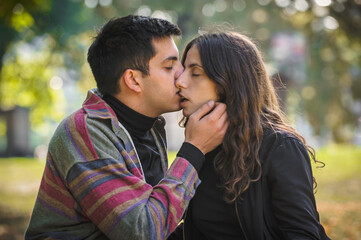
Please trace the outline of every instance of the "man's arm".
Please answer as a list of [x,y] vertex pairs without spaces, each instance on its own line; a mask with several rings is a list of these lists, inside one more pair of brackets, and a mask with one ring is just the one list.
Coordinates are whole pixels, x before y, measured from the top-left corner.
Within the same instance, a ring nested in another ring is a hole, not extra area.
[[[129,144],[115,135],[111,128],[105,126],[106,121],[88,118],[80,111],[61,123],[49,147],[49,156],[31,223],[28,228],[27,239],[38,236],[47,237],[61,237],[70,236],[82,238],[86,238],[93,234],[98,234],[97,229],[101,230],[109,239],[165,239],[169,233],[173,231],[181,218],[200,181],[196,169],[189,161],[181,157],[176,158],[159,184],[153,187],[145,182],[141,170],[140,164]],[[197,148],[190,144],[194,148],[200,152]]]
[[[92,222],[111,239],[164,239],[174,230],[181,218],[190,200],[193,196],[196,188],[200,183],[197,172],[192,163],[181,157],[176,158],[159,184],[153,187],[145,182],[140,169],[139,162],[135,161],[135,151],[127,151],[120,145],[115,145],[109,139],[111,132],[101,128],[101,123],[95,120],[88,119],[87,130],[83,129],[82,135],[91,140],[85,146],[81,138],[74,137],[70,140],[65,138],[61,145],[69,145],[58,152],[58,159],[67,156],[74,159],[80,159],[79,152],[86,152],[90,145],[94,148],[93,154],[97,154],[92,161],[79,162],[71,167],[66,176],[66,184],[72,195],[82,210],[82,214]],[[211,150],[212,146],[207,148],[204,139],[210,144],[216,146],[222,141],[218,138],[214,138],[216,130],[210,130],[218,127],[218,132],[224,129],[213,125],[220,121],[224,121],[222,111],[214,109],[210,114],[201,119],[201,117],[212,109],[214,103],[202,108],[193,119],[194,123],[189,126],[195,127],[194,135],[188,140],[191,144],[205,152]],[[77,136],[76,132],[83,127],[77,126],[68,137]],[[80,151],[63,152],[78,147]]]

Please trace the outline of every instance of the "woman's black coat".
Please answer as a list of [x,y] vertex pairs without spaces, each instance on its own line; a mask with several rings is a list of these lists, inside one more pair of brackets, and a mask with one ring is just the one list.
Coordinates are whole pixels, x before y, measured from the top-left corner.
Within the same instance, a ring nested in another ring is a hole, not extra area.
[[[237,201],[235,205],[235,211],[237,211],[241,228],[246,240],[277,239],[329,239],[319,221],[319,217],[316,207],[313,191],[313,179],[310,159],[307,151],[305,147],[299,140],[289,133],[265,130],[263,140],[259,154],[262,166],[262,176],[259,181],[251,183],[251,187],[242,194],[242,200]],[[192,224],[191,219],[186,217],[185,219],[184,234],[186,240],[196,239],[198,238],[190,238],[192,230]],[[167,239],[183,239],[183,226],[181,226]],[[192,216],[188,212],[187,216]]]

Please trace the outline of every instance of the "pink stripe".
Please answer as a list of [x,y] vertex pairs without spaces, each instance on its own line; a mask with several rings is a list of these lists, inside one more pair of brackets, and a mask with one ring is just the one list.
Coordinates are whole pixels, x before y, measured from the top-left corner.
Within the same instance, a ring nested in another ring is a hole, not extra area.
[[[128,188],[123,191],[112,196],[103,202],[98,208],[102,209],[102,211],[94,211],[97,212],[106,212],[106,207],[111,211],[115,207],[129,200],[131,200],[140,196],[152,186],[145,184],[136,189],[132,189]],[[98,186],[91,191],[87,196],[82,199],[82,204],[85,208],[89,208],[93,206],[97,201],[100,197],[118,188],[129,185],[132,185],[133,183],[125,181],[119,181],[119,179],[115,179],[106,182]],[[140,179],[136,178],[138,181]]]
[[[92,105],[97,105],[97,104],[101,99],[100,97],[95,94],[91,93],[88,93],[88,97],[89,97],[84,104],[84,106],[89,107]],[[90,94],[90,98],[89,95]]]
[[[153,192],[153,197],[157,199],[161,202],[166,206],[167,206],[171,203],[174,208],[176,211],[176,218],[179,219],[181,218],[183,213],[183,209],[181,206],[182,199],[177,198],[173,193],[167,186],[163,185],[161,188],[161,191],[159,188],[158,190]],[[175,215],[174,217],[172,214],[173,213],[169,211],[168,214],[167,223],[174,222]]]
[[94,190],[90,191],[88,195],[84,197],[82,201],[84,205],[83,206],[87,209],[97,202],[98,198],[98,197],[95,196],[102,196],[118,188],[129,185],[128,184],[128,183],[123,181],[119,181],[119,179],[112,179],[114,180],[107,181],[93,189]]
[[179,158],[172,170],[170,174],[171,175],[179,179],[181,179],[185,171],[190,163],[186,160],[182,158]]
[[[68,191],[68,190],[64,185],[62,181],[59,177],[55,175],[51,168],[47,165],[45,165],[44,173],[48,179],[49,179],[60,188],[64,190],[64,191]],[[41,181],[44,181],[44,177],[43,180]]]
[[112,196],[109,198],[98,207],[99,210],[94,211],[94,212],[91,217],[91,218],[95,220],[97,225],[103,221],[104,217],[105,218],[118,206],[128,200],[133,200],[131,206],[130,204],[129,208],[133,208],[133,206],[138,204],[141,201],[147,199],[143,199],[135,200],[135,199],[141,196],[146,190],[147,189],[143,189],[141,187],[139,191],[132,190],[124,191]]
[[[41,188],[45,194],[61,202],[66,206],[71,209],[73,209],[74,205],[74,200],[69,196],[65,195],[61,192],[49,185],[45,182],[44,178],[42,179]],[[64,188],[60,182],[55,179],[54,175],[52,175],[52,173],[46,169],[45,172],[45,174],[48,178],[50,180],[59,187],[63,189],[65,189]]]
[[91,153],[95,159],[98,158],[97,154],[91,141],[89,135],[86,125],[85,120],[84,110],[80,110],[75,114],[74,118],[75,124],[78,131],[82,138],[88,149]]

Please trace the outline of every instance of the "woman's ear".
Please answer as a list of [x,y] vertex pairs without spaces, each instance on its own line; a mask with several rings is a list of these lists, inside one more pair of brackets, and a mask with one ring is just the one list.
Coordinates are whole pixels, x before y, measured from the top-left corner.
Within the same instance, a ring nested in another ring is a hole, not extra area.
[[129,69],[128,69],[124,72],[123,76],[124,82],[127,87],[131,90],[137,93],[140,93],[141,91],[140,82],[141,78],[141,72],[137,70]]

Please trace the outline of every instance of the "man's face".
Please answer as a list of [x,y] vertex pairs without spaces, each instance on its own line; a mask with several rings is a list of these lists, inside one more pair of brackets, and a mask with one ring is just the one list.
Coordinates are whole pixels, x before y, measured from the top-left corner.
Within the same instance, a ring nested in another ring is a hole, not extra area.
[[156,54],[149,62],[149,75],[143,77],[143,104],[145,105],[148,116],[155,117],[167,112],[170,112],[180,110],[180,97],[177,93],[178,90],[175,85],[175,82],[184,69],[179,60],[179,55],[178,50],[172,38],[170,37],[166,37],[161,39],[156,39],[152,41]]

